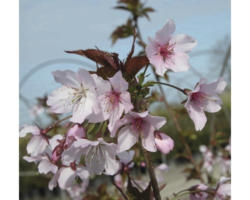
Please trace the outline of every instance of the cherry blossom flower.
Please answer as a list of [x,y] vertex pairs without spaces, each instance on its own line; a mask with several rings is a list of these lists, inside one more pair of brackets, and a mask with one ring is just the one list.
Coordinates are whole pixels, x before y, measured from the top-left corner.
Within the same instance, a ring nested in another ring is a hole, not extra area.
[[[131,104],[131,100],[130,95],[128,91],[128,84],[126,81],[122,76],[121,70],[120,72],[119,70],[114,76],[107,81],[96,75],[92,75],[96,83],[97,89],[97,91],[99,98],[98,98],[101,103],[102,111],[102,113],[104,120],[109,119],[109,122],[108,127],[111,132],[113,128],[114,128],[115,124],[121,117],[124,111],[126,113],[133,109],[133,105]],[[101,117],[100,116],[92,115],[90,119],[90,122],[96,122],[100,121]],[[97,114],[100,115],[100,113]]]
[[206,123],[207,119],[205,114],[204,111],[212,113],[218,112],[221,108],[222,101],[221,100],[218,95],[222,93],[227,85],[225,81],[221,78],[220,79],[212,83],[207,84],[203,78],[195,87],[193,91],[188,92],[188,98],[186,104],[185,102],[185,107],[187,110],[190,117],[194,123],[196,131],[199,131],[203,129]]
[[189,36],[184,34],[180,34],[173,36],[175,29],[175,24],[173,20],[169,20],[163,28],[157,32],[154,39],[150,39],[150,41],[146,48],[146,53],[148,58],[150,62],[155,67],[157,75],[163,76],[167,70],[171,70],[175,72],[185,71],[189,69],[189,57],[187,53],[191,51],[195,47],[197,43],[194,39]]
[[89,72],[83,69],[79,69],[77,73],[73,72],[74,71],[68,70],[62,71],[58,70],[53,73],[56,82],[61,83],[63,86],[56,90],[51,93],[48,97],[47,103],[50,107],[50,110],[55,113],[66,113],[73,112],[72,116],[71,121],[77,123],[81,123],[89,116],[93,113],[97,113],[100,112],[100,107],[97,100],[96,87],[95,82]]
[[199,191],[201,192],[196,192],[191,194],[190,195],[190,199],[193,200],[207,200],[208,196],[208,193],[204,192],[203,192],[200,191],[203,191],[207,190],[208,188],[209,187],[203,184],[199,184],[195,186],[191,188],[190,187],[191,191],[194,190],[201,190]]
[[49,185],[49,189],[52,190],[53,190],[53,188],[57,186],[57,182],[61,189],[66,189],[70,188],[74,185],[76,177],[80,177],[83,181],[85,181],[89,178],[89,174],[88,170],[84,167],[80,166],[75,166],[73,162],[71,165],[72,166],[65,166],[61,168],[56,172],[51,180],[50,179]]
[[145,149],[149,151],[153,152],[157,151],[154,138],[154,131],[159,129],[166,123],[166,119],[164,117],[152,116],[147,112],[149,111],[146,111],[141,113],[131,112],[129,113],[122,119],[117,123],[115,129],[114,127],[113,134],[111,131],[111,136],[114,136],[117,131],[120,127],[122,127],[120,131],[119,130],[118,141],[118,153],[121,152],[125,151],[129,149],[138,141],[139,137],[141,137],[142,145]]
[[32,162],[37,163],[39,162],[38,169],[39,173],[46,174],[50,173],[51,171],[54,175],[57,172],[58,168],[58,167],[56,164],[60,157],[60,156],[55,154],[57,154],[57,148],[60,143],[58,141],[63,139],[63,136],[59,135],[56,135],[49,139],[48,144],[45,151],[41,154],[34,156],[25,156],[22,158],[28,162]]
[[42,154],[46,149],[48,145],[48,142],[46,137],[37,126],[29,125],[24,125],[23,128],[21,128],[19,136],[21,137],[21,138],[26,136],[27,134],[31,133],[32,135],[32,137],[27,145],[27,152],[32,156],[38,156]]
[[169,152],[173,150],[174,146],[174,140],[173,142],[172,138],[165,134],[159,131],[155,131],[155,142],[157,149],[163,153],[164,154],[168,154]]
[[216,189],[215,200],[223,200],[227,198],[231,197],[231,187],[230,178],[222,177],[217,185]]
[[79,161],[81,156],[83,155],[85,156],[85,160],[86,166],[91,175],[95,174],[99,175],[103,173],[105,169],[105,174],[109,175],[113,175],[119,170],[120,166],[119,162],[116,159],[116,148],[117,150],[116,144],[112,143],[107,143],[102,139],[104,138],[100,138],[99,137],[97,141],[92,141],[85,139],[77,139],[68,150],[64,152],[63,159],[68,161],[66,162],[76,161],[74,160]]

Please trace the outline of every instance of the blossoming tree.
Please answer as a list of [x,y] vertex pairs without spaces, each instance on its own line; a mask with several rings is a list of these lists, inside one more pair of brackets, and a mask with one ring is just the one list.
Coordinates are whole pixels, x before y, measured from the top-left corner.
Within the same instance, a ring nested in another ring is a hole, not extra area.
[[[27,146],[27,156],[22,157],[28,162],[33,162],[37,164],[39,173],[48,175],[52,178],[48,184],[50,190],[57,187],[68,192],[72,199],[94,199],[94,195],[87,193],[87,188],[90,181],[95,177],[103,174],[110,177],[111,181],[119,192],[118,198],[137,200],[135,199],[162,199],[160,192],[166,185],[162,175],[169,167],[165,164],[155,167],[151,157],[152,152],[158,151],[166,155],[172,151],[175,143],[181,142],[188,151],[188,145],[182,137],[179,141],[175,141],[160,129],[165,125],[168,125],[165,117],[151,115],[148,108],[153,99],[151,88],[155,85],[159,85],[173,88],[187,96],[184,105],[194,125],[196,131],[200,131],[205,127],[207,120],[205,112],[215,113],[221,109],[222,101],[218,95],[224,91],[227,83],[221,78],[210,83],[203,79],[192,89],[180,88],[167,82],[161,82],[159,77],[164,77],[169,71],[176,73],[189,70],[189,52],[198,44],[195,39],[185,34],[174,34],[176,26],[174,20],[168,20],[161,30],[156,31],[155,37],[146,43],[142,40],[138,25],[138,18],[144,16],[148,17],[148,12],[153,12],[152,8],[147,7],[139,1],[124,1],[120,0],[117,8],[129,11],[132,17],[126,26],[132,29],[133,41],[126,60],[120,60],[118,53],[112,53],[98,49],[75,50],[65,52],[83,56],[95,62],[97,66],[96,71],[88,71],[82,68],[77,71],[67,70],[58,70],[53,72],[54,80],[62,85],[49,95],[46,102],[48,112],[63,117],[44,128],[34,125],[24,125],[20,130],[20,137],[24,137],[28,134],[32,135]],[[194,169],[200,176],[201,184],[192,187],[173,195],[170,199],[180,199],[183,194],[189,194],[190,199],[227,199],[230,195],[230,180],[225,178],[219,181],[216,187],[211,187],[206,184],[190,152],[187,156],[194,165]],[[141,167],[147,167],[150,181],[143,183],[133,177],[134,160],[138,158],[142,157]],[[203,165],[208,172],[213,165],[212,154],[204,145],[201,149],[205,159]],[[146,81],[148,67],[152,67],[156,80]],[[134,56],[134,51],[136,40],[143,50],[140,55]],[[112,34],[113,42],[122,37],[117,28]],[[227,157],[219,156],[217,162],[225,163]]]

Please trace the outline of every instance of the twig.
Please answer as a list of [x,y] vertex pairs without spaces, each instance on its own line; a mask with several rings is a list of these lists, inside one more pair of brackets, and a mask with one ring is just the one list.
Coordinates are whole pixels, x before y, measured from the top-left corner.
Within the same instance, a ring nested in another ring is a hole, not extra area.
[[125,200],[129,200],[128,199],[126,195],[120,187],[116,185],[115,180],[114,182],[114,177],[112,177],[112,183],[121,194]]
[[188,94],[185,92],[185,90],[171,84],[157,81],[155,82],[150,82],[156,84],[165,85],[173,88],[181,92],[186,95]]

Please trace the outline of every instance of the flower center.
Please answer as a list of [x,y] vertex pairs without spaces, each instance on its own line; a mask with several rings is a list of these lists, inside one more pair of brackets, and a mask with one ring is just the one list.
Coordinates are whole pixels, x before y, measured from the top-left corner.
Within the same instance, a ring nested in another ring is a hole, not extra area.
[[201,104],[205,98],[205,95],[201,92],[195,92],[197,93],[193,93],[191,96],[191,101],[193,101],[193,102]]
[[139,117],[134,119],[132,124],[134,129],[138,131],[141,131],[142,129],[142,128],[144,121],[142,118]]
[[168,59],[173,55],[174,51],[173,48],[174,50],[174,44],[170,45],[169,44],[168,42],[166,45],[163,45],[159,47],[159,53],[162,57],[164,62]]
[[82,98],[86,98],[88,96],[86,95],[87,91],[89,90],[81,86],[79,89],[78,88],[74,94],[74,98],[72,99],[72,103],[76,103],[80,102]]
[[109,94],[109,100],[112,105],[117,105],[119,102],[120,97],[120,93],[113,91]]

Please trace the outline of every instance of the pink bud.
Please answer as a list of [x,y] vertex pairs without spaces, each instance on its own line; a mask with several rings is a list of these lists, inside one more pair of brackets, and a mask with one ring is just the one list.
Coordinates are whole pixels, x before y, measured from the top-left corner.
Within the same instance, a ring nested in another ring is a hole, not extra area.
[[144,162],[142,162],[140,163],[141,167],[146,167],[146,163]]
[[86,133],[83,127],[78,124],[76,124],[73,126],[68,130],[66,138],[65,147],[69,147],[73,142],[76,138],[84,138],[86,135]]
[[164,154],[168,154],[172,149],[173,151],[174,145],[174,141],[167,135],[158,131],[155,131],[155,142],[157,149],[163,153]]
[[57,163],[61,156],[62,150],[63,149],[59,146],[58,146],[53,150],[52,157],[52,161],[55,163]]

